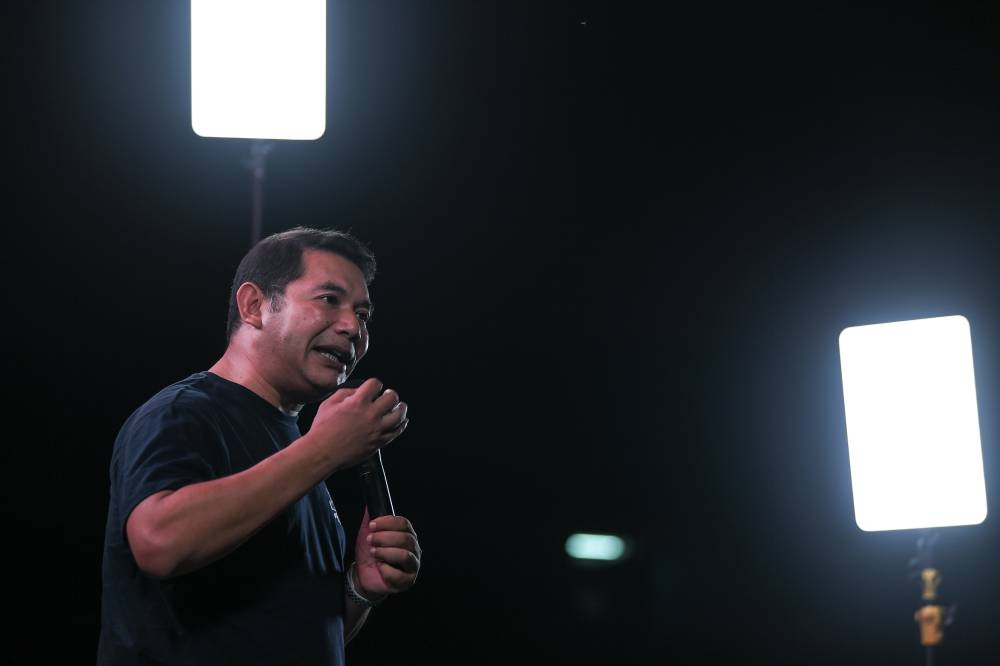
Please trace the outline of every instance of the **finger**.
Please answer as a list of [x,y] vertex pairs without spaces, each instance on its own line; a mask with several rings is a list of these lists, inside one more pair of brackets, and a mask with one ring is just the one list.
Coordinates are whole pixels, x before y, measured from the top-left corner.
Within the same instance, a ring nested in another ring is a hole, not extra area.
[[382,422],[383,430],[395,429],[404,421],[407,419],[408,411],[408,405],[404,402],[400,402],[382,416]]
[[407,410],[406,403],[399,403],[403,406],[396,410],[384,415],[379,421],[379,428],[384,435],[392,434],[402,426],[403,422],[407,420]]
[[393,566],[403,571],[413,573],[419,568],[420,558],[419,554],[407,548],[391,547],[372,547],[368,550],[375,560],[379,562],[384,562]]
[[376,564],[386,564],[399,571],[410,574],[415,574],[419,571],[420,563],[419,558],[413,552],[400,548],[372,548],[371,553],[376,560]]
[[397,531],[368,534],[367,540],[369,547],[383,548],[387,547],[402,548],[418,554],[420,554],[420,547],[415,535],[410,532]]
[[416,573],[420,568],[420,558],[412,551],[402,548],[372,548],[371,553],[377,562],[384,562],[398,569],[407,573]]
[[371,522],[370,528],[373,533],[384,532],[403,532],[408,533],[416,537],[416,533],[411,522],[403,516],[393,515],[388,515],[375,518]]
[[389,412],[397,406],[400,402],[399,393],[392,389],[385,389],[381,396],[380,396],[375,400],[375,404],[381,412]]
[[367,506],[365,506],[361,523],[363,526],[365,523],[369,523],[371,522],[369,518],[369,512]]
[[379,439],[381,446],[386,446],[403,433],[408,426],[409,419],[405,419],[396,428],[384,433]]
[[355,394],[362,400],[370,402],[375,400],[382,391],[383,383],[376,378],[369,378],[358,387]]
[[330,396],[330,400],[339,402],[349,397],[355,393],[357,389],[351,388],[339,388]]
[[418,572],[408,572],[402,571],[384,562],[376,562],[376,566],[383,580],[388,588],[394,592],[399,592],[408,589],[415,583]]

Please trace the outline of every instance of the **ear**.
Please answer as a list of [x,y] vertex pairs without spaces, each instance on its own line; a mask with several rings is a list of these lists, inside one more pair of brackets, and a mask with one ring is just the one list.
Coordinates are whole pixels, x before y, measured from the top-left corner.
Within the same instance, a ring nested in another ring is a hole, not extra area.
[[258,329],[262,327],[262,313],[266,299],[260,287],[254,283],[250,282],[246,282],[241,284],[236,293],[236,301],[239,311],[241,322]]

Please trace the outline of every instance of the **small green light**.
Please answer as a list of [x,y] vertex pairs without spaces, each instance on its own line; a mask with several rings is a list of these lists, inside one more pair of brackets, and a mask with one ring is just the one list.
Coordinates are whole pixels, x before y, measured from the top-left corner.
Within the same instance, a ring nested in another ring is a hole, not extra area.
[[582,559],[612,561],[621,559],[625,551],[625,541],[619,537],[612,535],[578,533],[570,536],[565,543],[566,552],[571,558]]

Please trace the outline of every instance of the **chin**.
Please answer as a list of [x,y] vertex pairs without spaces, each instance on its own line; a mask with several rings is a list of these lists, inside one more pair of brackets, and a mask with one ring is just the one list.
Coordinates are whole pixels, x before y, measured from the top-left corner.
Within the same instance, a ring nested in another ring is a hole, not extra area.
[[324,394],[324,397],[332,393],[342,386],[347,381],[348,375],[347,373],[341,372],[332,381],[328,379],[314,383],[314,386]]

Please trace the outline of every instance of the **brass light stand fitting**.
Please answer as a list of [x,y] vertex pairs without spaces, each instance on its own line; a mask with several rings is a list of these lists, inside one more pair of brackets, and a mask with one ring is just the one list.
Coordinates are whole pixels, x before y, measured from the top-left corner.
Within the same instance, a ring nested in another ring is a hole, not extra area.
[[918,555],[911,561],[911,566],[919,567],[922,605],[914,614],[914,620],[919,625],[921,645],[925,648],[926,666],[934,666],[934,650],[944,639],[943,627],[951,624],[955,606],[946,608],[938,602],[938,591],[942,578],[933,561],[933,548],[938,536],[936,532],[930,531],[918,537],[917,546]]

